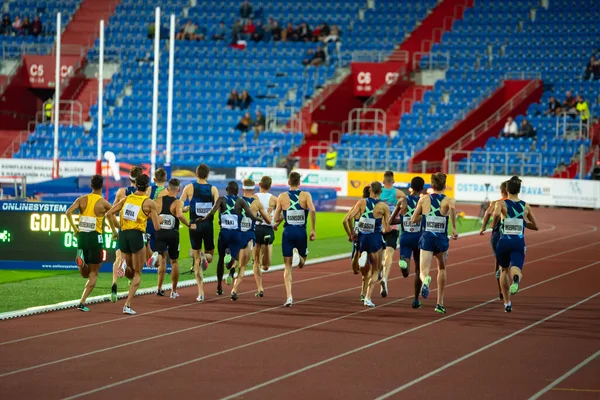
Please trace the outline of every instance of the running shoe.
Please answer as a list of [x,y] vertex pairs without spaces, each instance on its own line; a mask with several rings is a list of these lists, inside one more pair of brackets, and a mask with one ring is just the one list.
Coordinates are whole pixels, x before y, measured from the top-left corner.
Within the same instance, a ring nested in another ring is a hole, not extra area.
[[89,310],[89,309],[85,304],[81,303],[77,306],[77,308],[78,310],[84,312],[88,312]]
[[262,298],[264,296],[264,292],[263,291],[259,291],[255,294],[255,297],[259,298],[258,297]]
[[197,303],[198,302],[204,302],[205,298],[204,294],[200,295],[196,298]]
[[436,304],[435,311],[436,312],[443,314],[446,314],[446,310],[444,306],[439,304]]
[[387,281],[384,277],[381,281],[381,286],[380,293],[382,298],[383,298],[387,297],[388,293],[387,288]]
[[233,269],[230,269],[229,273],[226,278],[226,283],[229,287],[233,282],[235,271],[235,269],[231,268]]
[[504,310],[507,314],[508,313],[512,312],[512,304],[505,304],[504,306]]
[[165,295],[165,291],[161,289],[160,288],[157,292],[157,296],[164,297]]
[[372,308],[376,306],[375,305],[370,299],[365,298],[364,302],[364,306]]
[[518,291],[519,289],[519,285],[520,281],[518,276],[516,274],[513,278],[513,284],[511,284],[510,289],[510,293],[511,295],[515,295]]
[[233,301],[237,301],[238,297],[237,293],[236,292],[232,292],[231,295],[231,300]]
[[83,254],[83,250],[78,248],[76,258],[76,263],[78,267],[78,268],[82,268],[85,264],[84,256]]
[[219,296],[223,295],[223,291],[221,287],[219,286],[217,289],[217,293],[216,291],[217,296]]
[[135,315],[137,313],[133,310],[132,310],[130,306],[124,306],[123,310],[123,314]]
[[362,293],[360,296],[360,301],[364,303],[365,297],[364,293],[363,295]]
[[366,263],[367,263],[368,253],[365,251],[363,251],[360,255],[358,262],[359,267],[361,268],[365,267]]
[[424,299],[427,299],[429,295],[430,292],[429,285],[431,281],[431,277],[429,276],[428,276],[422,286],[421,290],[421,294]]
[[179,294],[176,292],[171,292],[170,297],[170,298],[175,299],[179,297]]
[[292,263],[292,267],[297,267],[300,263],[300,256],[298,251],[295,247],[293,250]]
[[206,271],[208,267],[208,262],[204,253],[202,251],[201,256],[201,258],[200,265],[202,269],[202,271]]
[[293,299],[291,298],[292,297],[288,298],[286,302],[284,304],[285,307],[291,307],[293,303]]
[[231,256],[229,248],[228,247],[225,251],[224,262],[225,265],[228,265],[232,260],[232,256]]
[[406,260],[402,259],[399,261],[399,265],[402,270],[406,270],[408,267],[408,262],[407,264]]
[[158,252],[154,252],[147,262],[147,266],[150,268],[156,268],[156,264],[158,260],[159,254]]
[[412,308],[415,309],[421,308],[422,304],[419,300],[415,299],[414,299],[412,303]]
[[110,298],[111,302],[116,303],[117,301],[117,285],[115,284],[113,284],[111,288],[111,293]]

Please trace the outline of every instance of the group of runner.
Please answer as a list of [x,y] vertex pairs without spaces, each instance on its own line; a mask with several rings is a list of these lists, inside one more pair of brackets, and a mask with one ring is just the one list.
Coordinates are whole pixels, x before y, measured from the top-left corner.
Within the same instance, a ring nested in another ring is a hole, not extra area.
[[[219,196],[217,188],[207,182],[209,167],[202,163],[196,170],[197,181],[186,186],[179,199],[180,182],[177,178],[166,181],[165,169],[155,171],[153,186],[141,167],[133,167],[129,175],[131,186],[119,190],[112,205],[102,197],[103,177],[97,174],[91,178],[92,193],[79,197],[67,211],[67,217],[78,238],[77,264],[83,277],[88,279],[78,307],[81,311],[89,311],[85,302],[95,286],[102,261],[104,220],[108,221],[114,240],[118,240],[110,300],[117,302],[117,278],[124,276],[131,280],[123,314],[134,314],[130,303],[139,287],[143,266],[158,268],[158,296],[166,296],[162,287],[169,259],[171,264],[172,298],[178,298],[180,223],[188,227],[193,260],[193,268],[198,290],[197,301],[204,301],[203,273],[214,258],[214,214],[219,214],[218,258],[217,263],[217,295],[223,295],[222,281],[232,286],[231,299],[236,302],[247,264],[253,259],[253,271],[257,288],[255,297],[264,297],[262,273],[270,267],[275,232],[283,222],[284,226],[281,245],[284,262],[285,306],[292,306],[292,269],[304,267],[308,253],[308,240],[316,240],[316,212],[310,193],[300,190],[300,174],[292,171],[289,177],[289,189],[276,197],[269,192],[273,180],[265,175],[258,184],[259,192],[255,194],[256,184],[251,178],[243,181],[243,195],[238,197],[239,187],[237,181],[228,182],[225,196]],[[376,307],[372,300],[374,289],[379,282],[381,297],[389,295],[389,276],[398,244],[400,248],[398,263],[403,277],[408,277],[412,258],[415,271],[413,309],[422,307],[420,297],[427,299],[430,293],[431,280],[430,271],[433,258],[437,260],[437,293],[436,312],[446,314],[444,299],[449,239],[457,240],[455,199],[445,195],[446,175],[440,172],[431,175],[431,188],[425,191],[425,180],[419,176],[412,178],[408,194],[394,187],[394,172],[386,171],[382,182],[375,181],[363,189],[363,196],[344,217],[343,226],[353,246],[351,261],[352,270],[362,278],[360,299],[366,307]],[[496,277],[506,313],[513,311],[510,297],[518,292],[525,254],[524,229],[538,229],[531,207],[519,198],[521,182],[517,176],[501,184],[501,199],[491,203],[484,216],[481,235],[492,219],[492,246],[496,261]],[[76,224],[72,215],[79,210],[79,220]],[[311,223],[307,234],[308,218]],[[184,216],[189,210],[189,220]]]

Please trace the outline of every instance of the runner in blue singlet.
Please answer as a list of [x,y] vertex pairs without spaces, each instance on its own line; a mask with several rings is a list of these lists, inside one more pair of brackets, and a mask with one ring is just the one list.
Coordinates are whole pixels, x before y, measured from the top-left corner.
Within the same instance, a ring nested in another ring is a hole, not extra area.
[[[350,217],[351,214],[354,215],[354,211],[358,205],[358,203],[348,211],[342,222],[345,230],[350,242],[352,242],[351,264],[353,272],[356,275],[360,273],[360,269],[358,263],[359,254],[358,249],[358,223],[360,216],[353,218]],[[360,302],[364,302],[368,281],[364,275],[362,277],[362,286],[360,298]],[[362,197],[364,199],[370,197],[370,186],[364,186]]]
[[[412,217],[424,189],[424,180],[420,177],[414,177],[411,181],[411,194],[403,200],[399,201],[391,217],[391,223],[401,223],[402,231],[400,238],[400,259],[399,264],[403,271],[409,272],[409,267],[411,256],[414,256],[415,272],[414,289],[415,287],[415,296],[411,306],[416,309],[422,307],[419,298],[422,283],[420,277],[420,255],[419,242],[422,235],[423,227],[423,220],[419,223],[412,223]],[[402,218],[395,219],[399,214]]]
[[[492,224],[492,232],[490,242],[494,256],[495,266],[495,274],[497,282],[499,294],[499,299],[503,301],[503,297],[500,284],[500,268],[496,256],[496,247],[501,235],[500,232],[500,219],[493,219]],[[484,215],[480,232],[480,236],[484,234],[487,228],[488,223],[492,216],[497,202],[505,200],[508,196],[506,189],[507,185],[507,181],[505,181],[500,184],[500,190],[502,197],[500,200],[492,201],[489,206]]]
[[[388,284],[388,280],[394,255],[397,248],[399,236],[399,227],[397,223],[390,226],[390,231],[383,234],[383,238],[386,245],[383,258],[383,267],[380,293],[382,297],[386,297],[389,291]],[[397,204],[402,205],[402,201],[405,197],[404,193],[398,189],[394,187],[394,173],[391,171],[386,171],[384,175],[382,192],[380,198],[390,209],[390,213],[393,213]],[[401,270],[404,277],[408,277],[409,272],[405,265]]]
[[508,199],[496,202],[494,213],[494,218],[501,218],[501,223],[500,227],[501,235],[496,250],[496,256],[501,268],[501,273],[500,278],[501,288],[504,298],[504,306],[505,312],[512,312],[512,307],[510,297],[518,292],[519,284],[522,278],[522,271],[526,249],[524,237],[524,231],[526,227],[533,230],[538,230],[537,222],[529,205],[525,202],[519,199],[518,194],[520,193],[521,181],[518,177],[514,176],[507,182]]
[[282,252],[285,264],[284,281],[287,299],[284,305],[287,307],[291,307],[293,303],[292,290],[292,268],[297,266],[303,268],[308,253],[307,244],[307,216],[310,215],[311,222],[310,239],[313,242],[316,238],[316,211],[310,193],[299,189],[301,177],[298,172],[290,173],[288,182],[290,190],[281,194],[278,198],[277,203],[277,207],[274,214],[274,223],[278,223],[284,220],[284,231],[282,237]]
[[447,252],[449,247],[448,234],[448,215],[452,222],[452,238],[457,240],[456,225],[456,217],[455,200],[443,194],[446,183],[446,175],[439,172],[432,175],[431,179],[432,193],[421,198],[412,217],[412,223],[419,223],[423,217],[425,221],[425,229],[419,242],[420,254],[420,276],[422,283],[421,294],[425,300],[429,296],[431,278],[429,274],[433,257],[436,257],[438,264],[437,285],[437,303],[434,311],[445,314],[446,310],[444,303],[444,294],[446,282],[446,268]]

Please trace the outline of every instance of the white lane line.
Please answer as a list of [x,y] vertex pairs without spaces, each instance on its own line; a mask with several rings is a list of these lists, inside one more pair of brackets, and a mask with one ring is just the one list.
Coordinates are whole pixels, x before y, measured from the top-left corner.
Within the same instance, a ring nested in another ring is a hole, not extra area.
[[580,363],[564,374],[555,380],[547,386],[529,398],[529,400],[535,400],[554,388],[557,385],[572,375],[576,372],[599,356],[600,356],[600,349]]

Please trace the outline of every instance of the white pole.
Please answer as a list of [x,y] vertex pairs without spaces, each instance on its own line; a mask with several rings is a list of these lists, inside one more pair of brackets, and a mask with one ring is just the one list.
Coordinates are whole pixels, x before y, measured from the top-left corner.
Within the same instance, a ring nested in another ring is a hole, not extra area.
[[158,101],[159,68],[160,54],[159,50],[160,42],[160,7],[156,7],[155,22],[154,60],[154,67],[153,90],[153,99],[152,122],[152,134],[151,157],[151,175],[153,176],[156,169],[157,136]]
[[98,85],[98,120],[97,118],[98,126],[97,151],[96,170],[96,174],[102,174],[102,161],[103,155],[102,151],[103,133],[103,88],[104,66],[104,20],[100,20],[100,41],[99,62]]
[[60,90],[60,75],[61,43],[61,12],[57,13],[56,26],[56,53],[55,76],[55,97],[53,106],[54,118],[54,135],[52,173],[52,177],[55,179],[59,177],[59,151],[58,146],[59,132]]
[[173,103],[174,58],[175,36],[175,15],[171,13],[170,20],[169,54],[168,86],[168,99],[167,122],[166,152],[165,168],[167,172],[167,176],[170,177],[171,173],[171,169],[172,125]]

